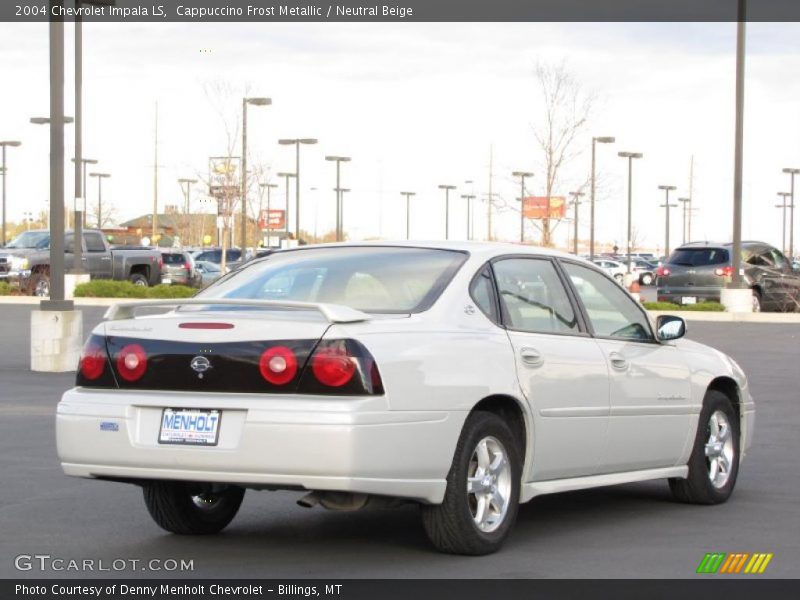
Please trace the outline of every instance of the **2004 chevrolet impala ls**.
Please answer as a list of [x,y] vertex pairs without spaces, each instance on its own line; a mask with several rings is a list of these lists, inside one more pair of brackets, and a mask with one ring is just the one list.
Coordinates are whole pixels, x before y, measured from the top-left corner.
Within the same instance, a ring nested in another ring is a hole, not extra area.
[[754,408],[745,375],[733,359],[709,347],[683,339],[685,324],[679,317],[661,316],[653,324],[644,310],[623,288],[593,265],[562,253],[513,245],[469,243],[324,245],[284,251],[250,262],[190,300],[116,305],[89,337],[80,362],[76,387],[65,393],[57,409],[57,449],[66,474],[142,485],[147,509],[160,527],[177,534],[215,534],[234,518],[246,489],[307,491],[300,504],[352,511],[370,503],[408,501],[420,503],[423,525],[434,546],[450,553],[483,554],[498,550],[513,525],[519,505],[538,495],[620,483],[666,478],[678,500],[706,504],[722,503],[732,494],[741,460],[752,439]]

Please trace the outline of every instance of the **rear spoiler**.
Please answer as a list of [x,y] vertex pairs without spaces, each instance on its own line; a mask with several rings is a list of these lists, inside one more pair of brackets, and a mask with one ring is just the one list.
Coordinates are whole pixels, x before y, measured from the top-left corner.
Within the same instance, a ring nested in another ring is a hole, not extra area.
[[361,311],[343,305],[307,302],[239,299],[219,298],[193,298],[189,299],[157,300],[152,301],[124,302],[110,306],[103,317],[110,321],[135,318],[137,309],[142,308],[178,307],[195,305],[200,306],[214,306],[218,305],[260,308],[283,308],[318,311],[331,323],[350,323],[370,320],[370,315]]

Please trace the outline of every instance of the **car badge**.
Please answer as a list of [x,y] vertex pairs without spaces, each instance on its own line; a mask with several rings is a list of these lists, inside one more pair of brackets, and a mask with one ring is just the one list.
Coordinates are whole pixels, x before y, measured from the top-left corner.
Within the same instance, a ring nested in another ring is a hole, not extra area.
[[190,367],[197,373],[199,378],[203,379],[203,374],[209,369],[211,368],[211,364],[208,358],[204,356],[195,356],[190,363]]

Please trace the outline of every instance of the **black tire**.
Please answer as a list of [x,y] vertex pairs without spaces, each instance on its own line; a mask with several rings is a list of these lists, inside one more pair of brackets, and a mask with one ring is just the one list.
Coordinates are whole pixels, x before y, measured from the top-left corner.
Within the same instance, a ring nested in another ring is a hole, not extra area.
[[[457,445],[452,465],[447,477],[447,486],[443,504],[422,506],[422,522],[428,537],[433,545],[441,552],[468,555],[484,555],[497,551],[505,540],[516,518],[518,512],[522,465],[520,444],[505,421],[494,413],[478,411],[471,414],[466,421]],[[502,444],[510,469],[510,492],[505,515],[497,528],[488,532],[480,530],[473,517],[470,506],[470,496],[467,492],[467,482],[471,459],[479,442],[488,437],[494,438]]]
[[762,296],[761,292],[757,289],[752,289],[753,297],[753,312],[762,312],[763,308]]
[[[674,497],[681,502],[710,505],[726,502],[734,489],[738,473],[740,454],[740,437],[739,417],[729,398],[719,391],[709,390],[706,394],[703,407],[700,414],[697,431],[692,452],[688,462],[689,470],[687,479],[669,479],[669,485]],[[709,460],[706,456],[706,447],[710,433],[710,417],[718,411],[724,413],[729,425],[733,449],[727,480],[721,487],[714,486],[709,475]]]
[[132,284],[140,286],[149,287],[149,283],[147,277],[141,273],[131,273],[129,280]]
[[33,296],[42,297],[49,297],[50,291],[50,278],[46,273],[38,272],[33,274],[30,283],[30,291]]
[[[143,486],[144,500],[151,517],[163,529],[176,534],[197,535],[218,533],[230,523],[239,510],[245,490],[237,486],[216,486],[185,482],[163,481],[153,481]],[[201,500],[197,503],[192,497],[201,496]]]
[[648,286],[652,285],[654,281],[654,277],[651,273],[646,273],[642,275],[641,280],[641,284],[647,286]]

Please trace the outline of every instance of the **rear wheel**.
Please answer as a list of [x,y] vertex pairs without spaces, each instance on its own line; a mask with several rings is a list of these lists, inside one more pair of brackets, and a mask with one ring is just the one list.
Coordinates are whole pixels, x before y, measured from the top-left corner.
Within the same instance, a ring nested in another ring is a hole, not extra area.
[[50,280],[48,275],[41,272],[37,272],[32,277],[30,287],[33,295],[39,297],[49,297],[50,293]]
[[129,279],[134,285],[146,287],[149,285],[147,278],[143,274],[139,273],[132,273]]
[[646,286],[651,286],[654,280],[654,279],[653,275],[649,273],[646,273],[642,275],[641,279],[641,283]]
[[244,488],[219,484],[201,484],[189,482],[154,481],[145,485],[143,489],[145,503],[151,516],[160,527],[172,533],[193,535],[218,533],[228,525],[238,512],[245,492]]
[[515,520],[518,511],[521,475],[521,463],[518,443],[506,422],[496,414],[479,411],[471,414],[464,426],[447,479],[447,490],[442,504],[422,507],[423,525],[430,540],[437,549],[444,552],[471,555],[482,555],[497,551],[505,540]]
[[699,504],[716,504],[724,502],[730,497],[737,479],[739,462],[739,419],[729,398],[717,390],[709,390],[706,395],[691,456],[688,463],[689,471],[687,479],[670,479],[669,484],[673,495],[680,501]]

